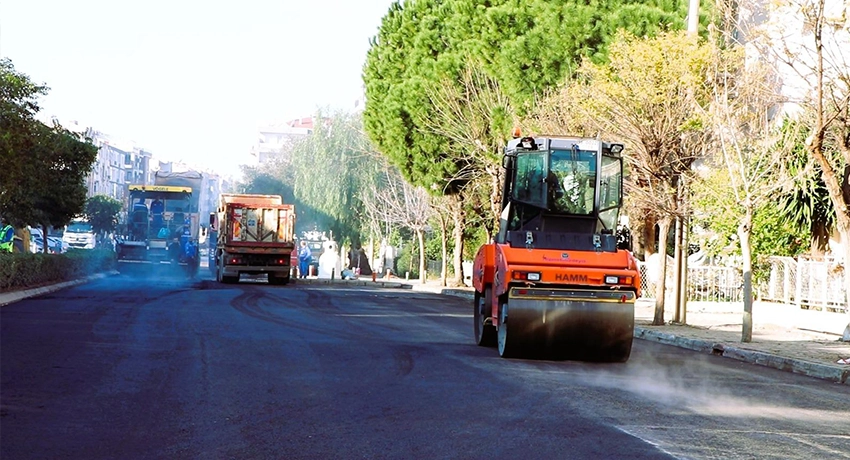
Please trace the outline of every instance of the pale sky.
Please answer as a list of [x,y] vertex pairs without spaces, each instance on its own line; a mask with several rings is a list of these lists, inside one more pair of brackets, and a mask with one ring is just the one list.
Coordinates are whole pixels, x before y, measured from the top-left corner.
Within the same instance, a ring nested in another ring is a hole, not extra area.
[[362,67],[371,37],[375,36],[392,0],[243,0],[236,2],[185,0],[0,0],[0,56],[10,58],[16,70],[51,88],[41,102],[43,116],[75,121],[151,151],[159,159],[205,165],[225,175],[236,173],[237,165],[251,162],[249,152],[257,137],[257,128],[262,124],[313,115],[317,108],[352,110],[362,91]]

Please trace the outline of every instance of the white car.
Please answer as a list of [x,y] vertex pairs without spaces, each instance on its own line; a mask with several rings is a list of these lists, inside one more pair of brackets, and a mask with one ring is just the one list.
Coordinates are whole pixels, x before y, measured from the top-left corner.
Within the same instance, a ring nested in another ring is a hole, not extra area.
[[[30,252],[35,253],[42,253],[43,251],[44,237],[41,229],[29,227],[30,237]],[[52,236],[48,236],[48,253],[61,253],[65,252],[64,246],[60,238]]]
[[94,249],[96,245],[96,237],[91,224],[85,221],[78,220],[74,220],[66,226],[63,236],[63,247],[67,248],[88,249]]

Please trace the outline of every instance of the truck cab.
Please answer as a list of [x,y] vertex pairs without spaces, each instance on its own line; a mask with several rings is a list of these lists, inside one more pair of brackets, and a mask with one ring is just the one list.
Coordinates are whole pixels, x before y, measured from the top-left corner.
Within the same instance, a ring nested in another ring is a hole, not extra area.
[[65,226],[64,232],[62,238],[62,244],[65,249],[94,249],[96,245],[96,235],[91,224],[86,219],[75,219]]

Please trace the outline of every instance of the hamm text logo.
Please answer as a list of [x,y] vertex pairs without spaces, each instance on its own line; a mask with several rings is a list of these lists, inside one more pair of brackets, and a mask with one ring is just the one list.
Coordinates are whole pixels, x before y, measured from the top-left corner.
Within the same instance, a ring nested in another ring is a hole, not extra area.
[[577,274],[556,274],[555,277],[556,281],[572,283],[587,283],[587,275]]

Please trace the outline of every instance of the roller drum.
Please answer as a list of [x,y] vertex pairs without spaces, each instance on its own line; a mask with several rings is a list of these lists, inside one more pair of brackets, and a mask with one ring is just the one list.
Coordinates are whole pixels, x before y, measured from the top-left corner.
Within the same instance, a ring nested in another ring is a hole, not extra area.
[[527,288],[512,288],[508,296],[506,324],[499,326],[508,328],[504,331],[513,355],[557,359],[570,359],[596,361],[626,361],[630,354],[634,328],[634,293],[630,291],[601,291]]

